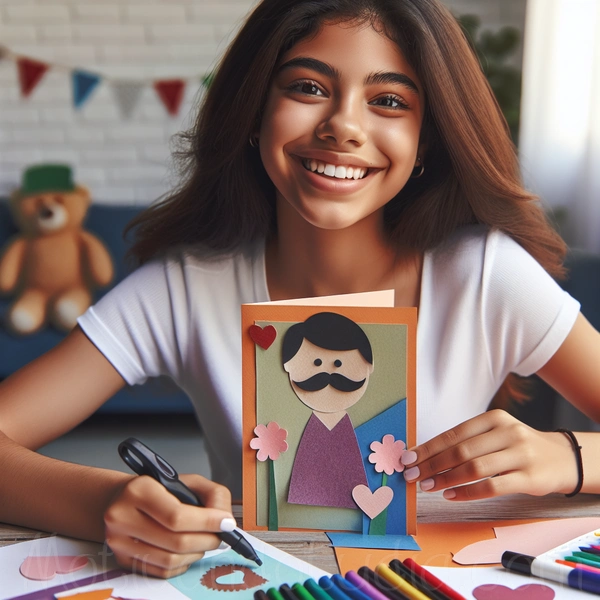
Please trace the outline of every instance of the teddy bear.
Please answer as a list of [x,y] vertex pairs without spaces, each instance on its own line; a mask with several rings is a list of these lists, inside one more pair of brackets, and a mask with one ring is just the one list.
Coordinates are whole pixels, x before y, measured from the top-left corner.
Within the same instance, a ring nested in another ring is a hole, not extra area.
[[109,284],[113,276],[113,263],[108,251],[99,239],[81,227],[91,200],[88,189],[74,183],[71,169],[68,165],[44,164],[30,167],[24,171],[22,186],[11,195],[10,208],[20,232],[9,241],[0,259],[0,293],[17,295],[8,311],[7,326],[18,334],[32,334],[49,322],[59,330],[68,331],[75,326],[77,318],[91,305],[93,289]]

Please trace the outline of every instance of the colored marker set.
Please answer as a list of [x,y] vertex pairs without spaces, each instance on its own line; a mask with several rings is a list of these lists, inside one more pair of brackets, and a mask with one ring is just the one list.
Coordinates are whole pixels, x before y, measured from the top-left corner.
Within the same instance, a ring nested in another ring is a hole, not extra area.
[[529,556],[509,551],[504,552],[502,556],[502,565],[509,570],[534,576],[566,585],[573,588],[600,595],[600,530],[596,530],[569,541],[536,557]]
[[254,593],[254,600],[465,600],[465,598],[410,558],[403,561],[393,560],[389,565],[379,564],[374,571],[365,566],[358,569],[358,572],[350,571],[343,577],[337,574],[321,577],[318,582],[309,578],[303,583],[296,583],[291,586],[284,584],[277,589],[272,587],[266,591],[258,591]]

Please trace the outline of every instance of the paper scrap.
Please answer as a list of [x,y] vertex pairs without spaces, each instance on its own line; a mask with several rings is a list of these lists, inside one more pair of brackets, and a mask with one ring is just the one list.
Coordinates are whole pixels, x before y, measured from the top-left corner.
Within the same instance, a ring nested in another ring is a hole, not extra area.
[[28,579],[39,581],[51,580],[59,574],[68,574],[82,569],[88,564],[88,560],[86,556],[29,556],[24,560],[19,569],[21,574]]

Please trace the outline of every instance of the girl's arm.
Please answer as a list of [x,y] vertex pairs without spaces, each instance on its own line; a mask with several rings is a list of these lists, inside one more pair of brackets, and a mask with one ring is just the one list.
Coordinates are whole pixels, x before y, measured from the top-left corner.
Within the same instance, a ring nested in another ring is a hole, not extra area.
[[61,462],[36,454],[35,450],[70,430],[89,416],[108,398],[124,385],[124,381],[81,331],[78,327],[67,338],[49,352],[12,375],[0,385],[0,472],[4,473],[0,480],[0,520],[87,539],[104,540],[103,513],[111,499],[130,477],[124,474]]
[[224,519],[232,519],[229,491],[199,476],[181,477],[205,501],[206,509],[183,505],[153,479],[59,461],[37,454],[35,450],[68,431],[88,417],[125,384],[124,380],[77,326],[63,341],[52,350],[6,379],[0,387],[0,521],[12,523],[80,538],[101,541],[106,539],[121,565],[130,568],[140,565],[145,573],[160,576],[172,576],[184,571],[208,549],[218,547],[220,540],[213,532],[219,532]]
[[[578,481],[577,461],[571,442],[563,433],[538,431],[522,423],[504,411],[493,410],[473,418],[413,449],[402,458],[406,466],[405,477],[408,481],[418,481],[424,491],[445,490],[444,497],[453,500],[470,500],[515,493],[526,493],[540,495],[556,492],[567,494],[574,490]],[[580,313],[571,331],[559,349],[538,374],[576,407],[596,421],[600,423],[600,335]],[[583,492],[600,493],[600,472],[596,457],[600,456],[600,433],[575,433],[583,451],[584,479]]]

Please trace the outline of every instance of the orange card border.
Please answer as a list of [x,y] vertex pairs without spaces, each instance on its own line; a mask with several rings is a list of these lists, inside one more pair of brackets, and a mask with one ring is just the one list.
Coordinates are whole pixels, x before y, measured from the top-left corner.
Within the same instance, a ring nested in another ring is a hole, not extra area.
[[[256,496],[256,451],[250,448],[250,442],[253,437],[256,424],[256,405],[255,396],[256,384],[255,357],[256,346],[248,333],[249,327],[257,321],[282,322],[300,322],[315,314],[326,310],[340,314],[352,319],[359,324],[402,324],[407,326],[407,448],[416,445],[416,349],[417,309],[402,307],[357,307],[266,305],[244,304],[242,308],[242,393],[243,403],[242,418],[243,422],[242,437],[243,479],[243,527],[249,531],[267,531],[267,526],[258,526],[256,522],[257,501]],[[407,534],[416,535],[416,484],[407,484],[406,514],[407,518]],[[295,528],[280,528],[281,531],[312,531],[308,529]]]

